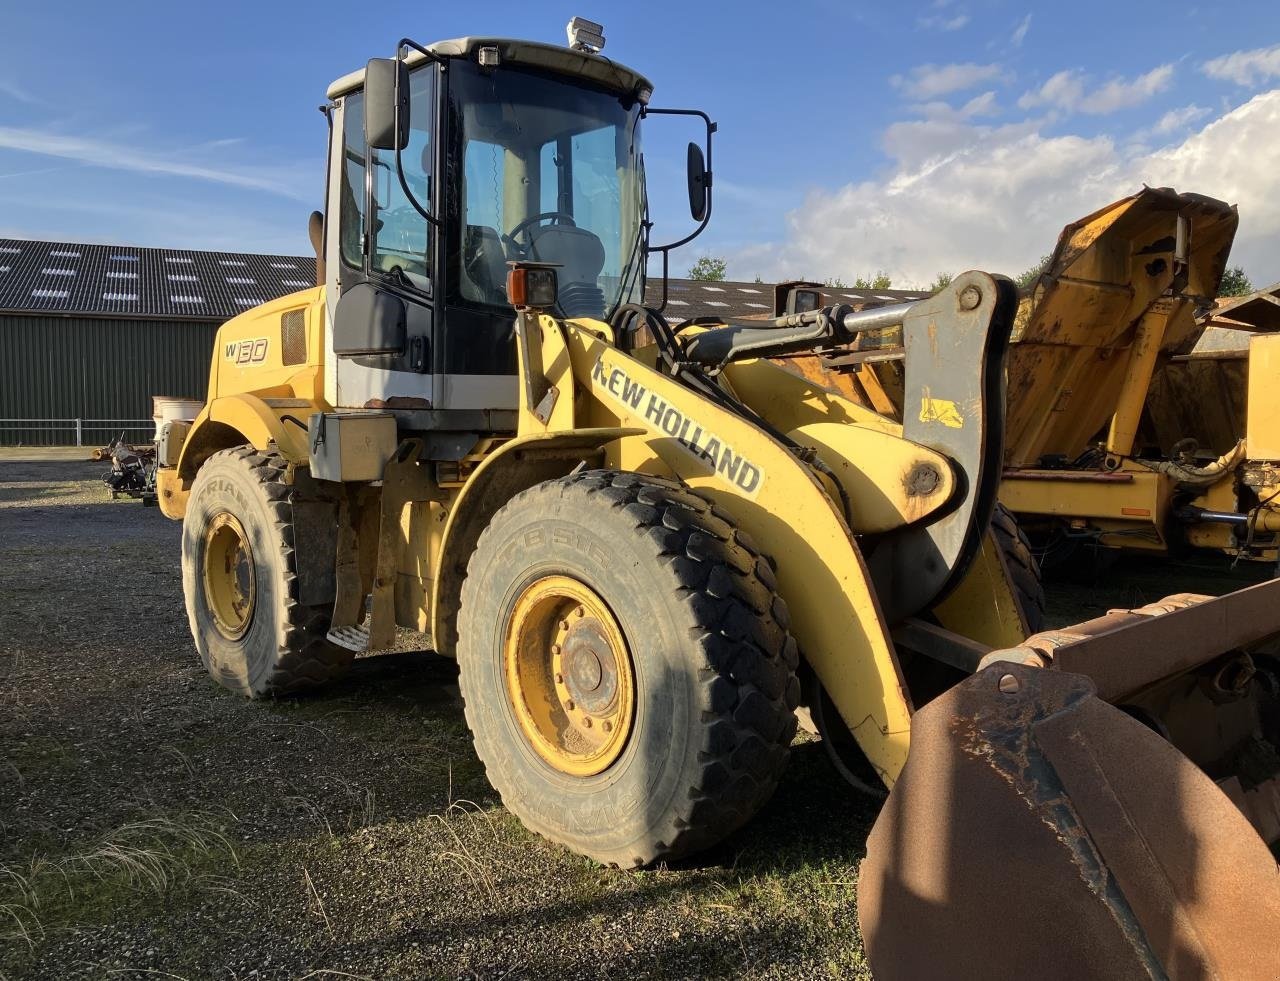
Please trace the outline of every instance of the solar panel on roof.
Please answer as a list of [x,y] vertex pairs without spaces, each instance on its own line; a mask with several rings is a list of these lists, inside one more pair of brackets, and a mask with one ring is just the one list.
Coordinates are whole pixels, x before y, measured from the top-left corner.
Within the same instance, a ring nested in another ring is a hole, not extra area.
[[[135,317],[214,320],[228,319],[248,307],[313,285],[314,259],[304,257],[196,252],[177,253],[163,249],[5,239],[0,237],[0,257],[6,260],[0,280],[0,311],[56,310],[59,315],[100,313]],[[252,285],[256,298],[245,297],[245,290]]]

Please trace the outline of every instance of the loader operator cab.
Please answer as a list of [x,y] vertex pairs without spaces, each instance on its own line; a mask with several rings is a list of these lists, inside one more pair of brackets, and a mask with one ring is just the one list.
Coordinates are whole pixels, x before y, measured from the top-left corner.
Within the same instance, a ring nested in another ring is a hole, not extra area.
[[[331,140],[324,263],[332,350],[327,360],[326,397],[334,407],[393,409],[403,430],[513,431],[517,402],[516,353],[512,308],[504,289],[510,261],[550,263],[557,272],[557,314],[602,319],[643,297],[647,244],[646,199],[640,133],[652,85],[640,75],[598,55],[599,44],[576,42],[569,48],[523,41],[468,38],[423,47],[402,40],[396,59],[377,59],[329,87]],[[690,152],[691,183],[710,184],[700,149]]]

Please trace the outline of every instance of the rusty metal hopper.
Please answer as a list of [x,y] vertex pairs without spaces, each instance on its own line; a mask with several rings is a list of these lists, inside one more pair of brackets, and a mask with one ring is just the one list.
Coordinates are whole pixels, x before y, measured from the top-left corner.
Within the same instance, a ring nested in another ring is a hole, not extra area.
[[[1008,426],[1006,438],[1006,466],[1033,467],[1048,455],[1075,460],[1115,415],[1139,319],[1158,308],[1168,317],[1160,348],[1163,355],[1182,351],[1192,345],[1202,329],[1194,319],[1198,307],[1208,305],[1225,267],[1238,222],[1235,207],[1205,196],[1146,188],[1066,227],[1044,271],[1021,304],[1008,364]],[[1189,234],[1185,272],[1175,260],[1181,217]]]

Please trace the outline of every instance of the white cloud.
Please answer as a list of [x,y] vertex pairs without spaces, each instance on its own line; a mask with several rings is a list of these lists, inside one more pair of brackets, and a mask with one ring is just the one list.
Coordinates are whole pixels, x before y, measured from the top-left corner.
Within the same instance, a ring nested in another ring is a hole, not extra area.
[[241,165],[217,165],[194,163],[178,158],[181,151],[162,153],[88,137],[72,136],[44,130],[0,126],[0,148],[22,151],[39,155],[72,160],[87,166],[188,178],[256,190],[308,201],[314,196],[312,183],[292,169]]
[[982,83],[999,79],[1003,73],[999,64],[954,63],[945,65],[925,64],[913,67],[907,75],[893,75],[890,80],[891,84],[909,97],[918,100],[931,100],[948,94],[973,88]]
[[1193,104],[1167,111],[1154,126],[1152,132],[1159,135],[1167,135],[1177,132],[1209,115],[1213,110]]
[[1217,79],[1231,81],[1243,86],[1250,86],[1271,78],[1280,77],[1280,44],[1271,47],[1236,52],[1210,60],[1201,65],[1201,70],[1209,76]]
[[1016,48],[1020,47],[1025,39],[1030,27],[1032,17],[1031,13],[1028,12],[1013,32],[1010,38],[1010,45]]
[[928,15],[917,18],[917,24],[923,28],[949,32],[958,30],[969,24],[970,16],[966,13],[960,12],[950,16],[941,14],[935,15]]
[[1000,111],[995,92],[990,90],[974,97],[957,108],[947,102],[938,100],[912,105],[910,110],[932,121],[960,121],[981,117],[997,115]]
[[1139,105],[1167,88],[1172,80],[1174,69],[1173,64],[1165,64],[1132,79],[1114,78],[1095,88],[1088,88],[1089,77],[1077,70],[1067,70],[1056,73],[1039,88],[1025,93],[1017,103],[1022,108],[1050,107],[1068,111],[1100,115]]
[[[1241,225],[1233,256],[1258,283],[1280,279],[1280,200],[1273,192],[1273,160],[1259,151],[1280,128],[1280,90],[1276,88],[1225,114],[1178,144],[1152,152],[1118,145],[1107,136],[1045,136],[1039,120],[997,127],[962,122],[926,120],[896,124],[885,133],[885,147],[893,166],[883,177],[810,193],[803,205],[788,216],[786,241],[730,256],[731,269],[746,268],[770,277],[801,275],[821,279],[883,268],[900,284],[927,284],[940,269],[955,271],[976,267],[1016,275],[1050,250],[1063,225],[1139,189],[1143,183],[1213,196],[1240,205]],[[822,215],[822,234],[813,234],[813,216]]]
[[44,105],[44,102],[16,84],[0,79],[0,95],[11,100],[33,106]]

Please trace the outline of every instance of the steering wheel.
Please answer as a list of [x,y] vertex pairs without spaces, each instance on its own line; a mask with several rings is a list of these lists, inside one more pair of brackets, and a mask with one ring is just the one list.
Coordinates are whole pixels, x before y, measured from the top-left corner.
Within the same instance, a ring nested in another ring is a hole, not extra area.
[[502,241],[511,249],[522,253],[526,250],[517,242],[517,237],[531,226],[546,220],[554,220],[572,227],[577,227],[573,215],[564,212],[556,211],[547,211],[530,216],[516,224],[509,232],[502,235]]

